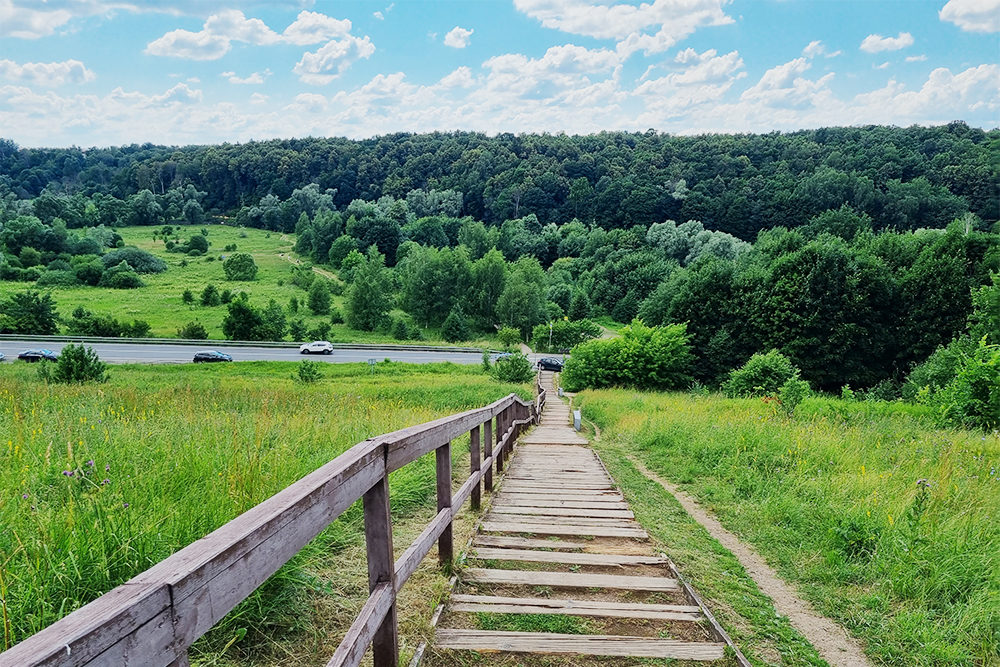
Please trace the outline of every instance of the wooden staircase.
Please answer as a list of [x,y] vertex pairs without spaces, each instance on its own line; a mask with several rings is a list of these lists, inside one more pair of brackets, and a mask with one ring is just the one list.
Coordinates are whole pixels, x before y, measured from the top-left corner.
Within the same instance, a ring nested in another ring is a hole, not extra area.
[[[547,402],[540,425],[522,439],[467,555],[469,566],[462,569],[433,643],[435,652],[462,651],[679,659],[702,661],[722,661],[729,638],[665,556],[654,552],[645,530],[638,523],[598,457],[569,425],[569,408],[554,397]],[[482,614],[573,616],[588,634],[566,634],[536,631],[483,630],[475,627]],[[734,646],[729,663],[750,666]],[[541,378],[550,398],[555,396],[551,373]]]

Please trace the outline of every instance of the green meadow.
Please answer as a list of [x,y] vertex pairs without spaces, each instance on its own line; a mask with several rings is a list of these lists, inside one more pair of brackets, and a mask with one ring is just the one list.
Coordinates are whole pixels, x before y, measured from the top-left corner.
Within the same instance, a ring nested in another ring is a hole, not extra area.
[[[283,307],[287,321],[301,318],[309,329],[330,321],[330,315],[314,316],[306,306],[308,293],[291,282],[292,271],[301,259],[292,252],[294,237],[264,230],[218,224],[174,227],[183,242],[207,228],[210,247],[206,256],[196,257],[167,252],[163,237],[153,240],[153,234],[163,227],[131,227],[115,228],[126,244],[148,251],[167,262],[168,270],[160,274],[141,275],[145,287],[134,289],[118,289],[84,286],[44,288],[40,291],[50,291],[62,317],[67,320],[75,308],[81,306],[97,314],[110,315],[121,321],[143,320],[150,324],[152,337],[174,338],[181,327],[190,321],[198,321],[207,329],[210,340],[224,340],[221,324],[228,311],[225,304],[212,307],[199,305],[201,292],[211,283],[221,292],[228,289],[234,294],[248,292],[254,307],[265,307],[272,298]],[[256,281],[227,281],[220,258],[232,254],[223,249],[235,243],[238,252],[250,252],[259,268]],[[341,323],[332,325],[328,340],[341,343],[401,343],[385,333],[353,330]],[[23,283],[0,281],[0,299],[34,286]],[[438,327],[420,330],[427,342],[445,345]],[[343,295],[332,297],[332,305],[344,313],[344,299]],[[195,305],[184,304],[182,297],[186,289],[194,295]],[[301,304],[297,312],[291,312],[289,306],[293,296]],[[488,341],[465,343],[477,347],[491,347],[496,345]],[[406,317],[401,310],[391,312],[392,317]]]
[[[791,419],[772,402],[677,393],[649,393],[622,390],[584,391],[574,401],[602,432],[598,445],[641,519],[654,534],[680,535],[670,502],[646,508],[663,490],[636,472],[632,457],[678,485],[714,512],[727,528],[752,545],[822,613],[835,619],[861,640],[875,665],[977,666],[1000,665],[1000,437],[997,433],[937,430],[921,408],[895,403],[868,403],[819,398],[806,399]],[[720,616],[738,640],[773,651],[772,636],[781,636],[781,629],[762,634],[760,630],[773,622],[745,588],[724,555],[710,558],[682,538],[672,550],[669,538],[665,547],[704,595],[722,603]],[[780,650],[785,664],[814,664],[810,658],[801,663],[787,643]]]
[[[115,366],[108,384],[75,386],[44,384],[31,364],[6,364],[0,368],[0,540],[0,599],[6,648],[73,611],[245,511],[367,438],[489,403],[515,390],[530,398],[530,387],[497,384],[475,367],[379,363],[373,374],[366,364],[323,365],[324,378],[308,385],[291,379],[298,365],[266,361],[208,366]],[[252,654],[272,650],[281,637],[317,631],[304,621],[320,608],[346,628],[367,593],[360,508],[355,506],[199,643],[199,655],[220,655],[227,646]],[[394,473],[389,483],[397,529],[412,536],[433,513],[435,493],[434,464],[432,455]],[[456,476],[468,468],[467,437],[454,443]],[[348,593],[338,589],[346,580],[356,584]],[[324,581],[316,576],[324,569],[332,576]]]

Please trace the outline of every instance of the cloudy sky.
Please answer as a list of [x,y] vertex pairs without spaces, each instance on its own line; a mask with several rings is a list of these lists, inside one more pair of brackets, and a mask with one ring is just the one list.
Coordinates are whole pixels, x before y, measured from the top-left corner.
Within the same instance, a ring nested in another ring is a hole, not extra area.
[[659,131],[681,134],[709,132],[760,132],[855,124],[936,124],[958,119],[986,129],[1000,127],[1000,0],[482,0],[327,1],[323,0],[0,0],[0,135],[26,146],[103,146],[145,142],[180,145],[312,136],[368,137],[398,131],[448,131],[588,133],[604,130]]

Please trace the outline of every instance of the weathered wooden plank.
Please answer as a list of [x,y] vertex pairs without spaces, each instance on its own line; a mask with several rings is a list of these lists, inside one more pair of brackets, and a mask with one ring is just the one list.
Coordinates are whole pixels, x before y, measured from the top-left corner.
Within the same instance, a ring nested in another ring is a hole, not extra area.
[[463,581],[469,582],[514,585],[546,586],[565,588],[607,588],[623,590],[648,591],[675,591],[680,590],[677,580],[672,578],[557,572],[465,568],[462,574]]
[[721,659],[724,655],[725,644],[635,637],[586,635],[565,635],[550,633],[529,633],[452,629],[439,629],[435,634],[435,646],[439,648],[464,650],[529,653],[539,653],[682,659],[708,661]]
[[[452,490],[451,442],[449,441],[435,449],[436,468],[437,508],[439,512],[444,509],[450,509],[452,504]],[[449,564],[453,558],[453,542],[452,525],[450,521],[442,532],[438,540],[439,554],[439,560],[442,565]]]
[[453,512],[458,512],[466,500],[468,499],[475,489],[479,488],[479,484],[482,474],[481,472],[476,472],[466,480],[452,498],[452,504]]
[[387,582],[378,585],[366,602],[344,638],[332,657],[327,663],[327,667],[356,667],[361,664],[368,646],[372,641],[390,610],[394,608],[395,598],[395,592]]
[[398,592],[429,552],[434,543],[438,540],[442,532],[452,522],[452,511],[450,507],[440,511],[431,522],[411,544],[395,563],[396,588]]
[[587,542],[574,542],[559,540],[538,539],[477,534],[474,539],[473,544],[479,546],[506,548],[543,548],[567,550],[581,550],[591,545]]
[[580,600],[557,598],[528,598],[497,596],[460,594],[452,594],[449,599],[454,602],[489,604],[520,604],[553,609],[602,609],[627,611],[631,610],[693,614],[701,614],[701,608],[696,605],[686,605],[620,602],[597,600]]
[[[388,479],[387,473],[363,495],[364,518],[369,587],[370,592],[374,592],[383,583],[388,586],[390,595],[394,598],[396,589],[393,542]],[[392,603],[375,631],[372,639],[373,659],[374,667],[396,667],[399,658],[398,647],[398,631],[395,602]]]
[[575,501],[549,497],[540,497],[536,499],[511,496],[499,496],[493,507],[504,506],[516,507],[521,506],[555,508],[564,508],[623,509],[628,509],[627,502],[611,500],[604,501],[594,500]]
[[620,618],[633,618],[697,622],[703,621],[704,617],[697,606],[667,605],[650,605],[631,603],[612,603],[543,598],[511,598],[492,596],[452,595],[449,604],[449,610],[460,612],[514,613],[527,614],[552,614],[582,616]]
[[593,491],[615,491],[616,487],[606,481],[600,482],[577,482],[569,480],[562,480],[555,476],[548,482],[505,479],[504,490],[534,493],[543,493],[547,491],[552,494],[567,493],[585,493]]
[[492,514],[508,514],[542,516],[588,517],[634,519],[634,515],[630,510],[618,509],[602,509],[555,507],[540,507],[523,505],[502,505],[494,504],[491,509]]
[[486,491],[492,493],[494,488],[493,483],[493,474],[492,470],[493,462],[493,450],[494,446],[493,433],[493,420],[491,419],[484,422],[483,427],[484,460],[483,465],[483,484]]
[[503,560],[508,561],[553,563],[575,565],[587,565],[616,567],[632,565],[658,565],[666,563],[666,559],[656,556],[619,555],[613,554],[585,553],[573,553],[546,551],[525,550],[505,548],[476,547],[471,551],[480,560]]
[[543,522],[554,525],[595,526],[612,526],[636,528],[641,527],[635,522],[628,519],[592,517],[573,517],[551,516],[542,517],[517,514],[505,514],[499,515],[491,512],[484,517],[484,521],[493,522],[518,523],[536,523]]
[[526,491],[501,489],[501,498],[505,499],[509,498],[533,501],[548,500],[556,500],[582,502],[624,502],[624,497],[619,491],[600,491],[596,490],[584,493],[579,492],[575,493],[564,491],[552,494],[545,494]]
[[623,537],[639,539],[645,539],[649,536],[644,530],[635,528],[626,528],[614,526],[582,526],[546,524],[540,523],[536,524],[505,522],[483,522],[482,530],[488,532],[523,533],[547,535],[565,535],[603,537]]
[[[481,431],[481,425],[478,425],[470,431],[470,475],[481,475],[480,439]],[[481,505],[481,488],[478,477],[471,494],[471,505],[472,509],[478,511]],[[462,503],[460,502],[456,504],[461,507]]]

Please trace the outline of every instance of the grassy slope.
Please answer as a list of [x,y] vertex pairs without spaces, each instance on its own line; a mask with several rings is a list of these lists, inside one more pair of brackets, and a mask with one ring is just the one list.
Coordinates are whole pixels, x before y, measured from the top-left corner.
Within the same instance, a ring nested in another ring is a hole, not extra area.
[[[162,274],[142,276],[147,287],[133,290],[118,290],[94,287],[51,287],[60,315],[67,319],[78,305],[99,314],[109,314],[123,321],[143,320],[151,324],[153,337],[175,337],[178,329],[187,322],[198,320],[205,326],[211,339],[223,340],[221,323],[228,311],[224,305],[216,307],[188,306],[181,301],[184,290],[191,289],[197,305],[202,291],[211,282],[221,291],[225,289],[250,292],[253,305],[263,307],[273,298],[285,308],[287,320],[302,318],[309,328],[330,320],[329,316],[313,316],[305,306],[307,293],[290,282],[293,266],[290,257],[300,261],[292,252],[294,236],[223,225],[204,225],[209,230],[210,254],[215,261],[208,261],[208,256],[192,257],[167,252],[162,239],[154,241],[151,234],[160,227],[130,227],[117,229],[126,243],[149,251],[165,260],[170,268]],[[219,256],[231,254],[222,250],[229,244],[236,244],[238,251],[252,254],[259,268],[257,280],[250,282],[227,282]],[[390,336],[375,332],[363,332],[349,329],[343,324],[333,325],[329,340],[334,342],[399,343]],[[31,284],[0,281],[0,298],[31,288]],[[201,226],[179,227],[182,240],[200,232]],[[437,328],[422,332],[429,342],[443,343]],[[289,313],[289,300],[295,296],[301,304],[298,313]],[[344,296],[333,297],[332,304],[344,312]],[[472,346],[496,346],[488,341],[477,341]],[[394,316],[404,315],[398,310]],[[185,259],[188,266],[180,265]]]
[[[761,401],[622,391],[587,391],[577,398],[585,413],[603,428],[612,468],[632,491],[640,519],[645,495],[660,493],[633,472],[624,455],[632,452],[662,476],[679,484],[717,514],[726,527],[754,546],[823,613],[838,620],[866,643],[867,651],[877,665],[1000,665],[1000,535],[1000,440],[996,435],[935,430],[904,409],[815,398],[801,405],[797,419],[789,419]],[[703,577],[699,584],[710,597],[719,585],[717,577]],[[674,513],[655,509],[655,502],[647,516],[655,522]],[[705,568],[685,561],[683,569],[698,577]],[[925,479],[931,484],[924,493],[917,481]]]
[[[22,639],[231,519],[365,438],[490,402],[514,390],[530,396],[528,388],[496,384],[477,369],[446,364],[419,366],[380,363],[373,378],[366,363],[324,367],[325,379],[309,386],[292,381],[295,363],[249,362],[214,366],[114,367],[107,385],[49,386],[37,380],[34,366],[13,363],[0,367],[0,550],[4,614],[11,624],[4,643]],[[353,509],[306,549],[295,562],[265,585],[266,592],[241,607],[208,638],[205,650],[215,650],[244,630],[250,637],[234,647],[252,654],[267,653],[283,635],[310,632],[307,620],[318,614],[338,627],[351,618],[367,593],[358,507]],[[391,485],[394,512],[402,519],[396,528],[407,534],[407,517],[419,524],[410,537],[433,515],[434,463],[431,455],[393,474]],[[468,469],[467,438],[454,444],[456,475]],[[311,632],[329,649],[330,632]],[[324,581],[314,575],[322,570],[331,575]],[[340,575],[341,564],[355,576]]]

